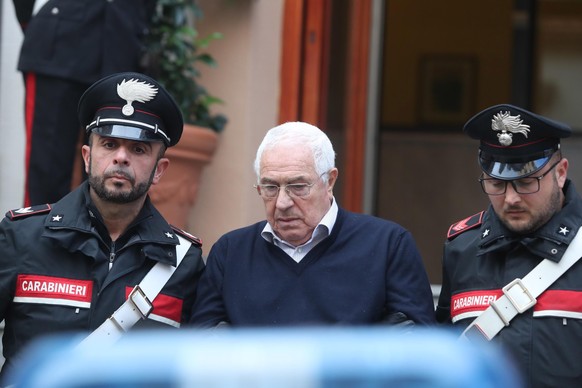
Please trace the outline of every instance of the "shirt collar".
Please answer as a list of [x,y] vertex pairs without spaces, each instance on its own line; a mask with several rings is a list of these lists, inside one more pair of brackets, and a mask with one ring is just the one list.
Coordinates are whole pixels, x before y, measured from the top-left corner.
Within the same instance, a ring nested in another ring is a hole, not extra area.
[[[312,240],[317,239],[320,241],[325,237],[330,235],[337,218],[338,210],[338,206],[334,198],[332,198],[332,203],[330,208],[328,211],[320,221],[316,227],[309,241],[304,244],[309,244]],[[291,245],[278,237],[273,230],[271,225],[267,222],[260,235],[268,242],[273,243],[275,239],[287,245]]]

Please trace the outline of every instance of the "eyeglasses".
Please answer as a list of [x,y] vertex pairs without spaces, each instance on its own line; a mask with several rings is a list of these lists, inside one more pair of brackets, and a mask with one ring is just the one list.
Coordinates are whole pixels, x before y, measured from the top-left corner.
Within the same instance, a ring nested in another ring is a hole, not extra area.
[[280,188],[283,188],[288,195],[294,197],[305,197],[309,195],[311,188],[315,183],[308,184],[306,183],[294,183],[280,186],[272,184],[260,184],[254,185],[258,192],[263,198],[270,199],[275,198],[278,196]]
[[[284,185],[266,184],[257,184],[253,186],[257,189],[259,195],[265,199],[272,199],[277,197],[279,193],[280,188],[283,188],[287,194],[291,197],[297,197],[301,198],[310,195],[311,187],[315,185],[315,182],[309,184],[307,183],[296,183]],[[318,176],[320,179],[329,172],[325,172]]]
[[540,189],[540,181],[561,162],[561,158],[549,168],[546,172],[539,176],[529,177],[513,180],[501,180],[494,178],[479,178],[479,181],[484,192],[489,195],[502,195],[506,193],[508,183],[511,184],[516,193],[521,194],[532,194],[538,192]]

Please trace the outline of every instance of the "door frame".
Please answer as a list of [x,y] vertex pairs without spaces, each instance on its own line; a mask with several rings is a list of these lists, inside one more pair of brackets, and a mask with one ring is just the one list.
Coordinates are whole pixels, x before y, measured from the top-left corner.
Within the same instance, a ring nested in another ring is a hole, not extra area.
[[[306,121],[321,128],[327,104],[327,82],[329,70],[330,27],[332,0],[285,0],[283,23],[281,81],[281,95],[279,104],[279,122]],[[342,194],[344,208],[355,212],[370,211],[373,202],[371,184],[374,161],[373,141],[368,134],[376,132],[373,126],[376,120],[370,120],[371,115],[376,116],[377,111],[370,102],[376,98],[370,94],[370,49],[372,42],[372,16],[377,14],[380,1],[368,0],[349,0],[348,43],[346,91],[345,132],[346,139],[343,151],[346,163],[343,167],[342,174],[346,182]]]

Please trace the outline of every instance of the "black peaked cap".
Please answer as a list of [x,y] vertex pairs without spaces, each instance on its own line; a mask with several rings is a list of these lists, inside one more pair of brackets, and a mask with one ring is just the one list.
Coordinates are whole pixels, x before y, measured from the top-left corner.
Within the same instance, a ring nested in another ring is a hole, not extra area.
[[479,163],[482,170],[487,174],[495,178],[508,180],[517,179],[528,176],[540,170],[547,164],[551,157],[560,147],[560,139],[570,136],[572,131],[568,125],[531,112],[522,108],[507,104],[500,104],[488,108],[478,113],[467,121],[463,129],[471,138],[480,140],[479,155]]
[[157,81],[146,75],[134,72],[125,72],[110,75],[99,80],[87,89],[80,99],[78,107],[78,116],[81,124],[87,132],[91,131],[106,136],[146,141],[162,141],[168,146],[172,146],[178,143],[183,130],[183,118],[179,107],[173,98]]

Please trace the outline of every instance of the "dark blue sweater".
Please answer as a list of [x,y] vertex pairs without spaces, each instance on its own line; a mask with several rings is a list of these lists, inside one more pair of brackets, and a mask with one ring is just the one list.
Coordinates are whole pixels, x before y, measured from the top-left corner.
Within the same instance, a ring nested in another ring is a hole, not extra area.
[[218,240],[209,253],[206,269],[199,284],[198,297],[194,307],[191,323],[200,327],[212,327],[223,321],[235,326],[302,325],[340,324],[360,325],[384,322],[389,314],[400,312],[418,324],[429,324],[434,322],[434,310],[431,289],[421,258],[411,234],[398,224],[371,216],[353,213],[340,209],[331,235],[318,244],[298,263],[276,246],[260,237],[266,221],[227,233]]

